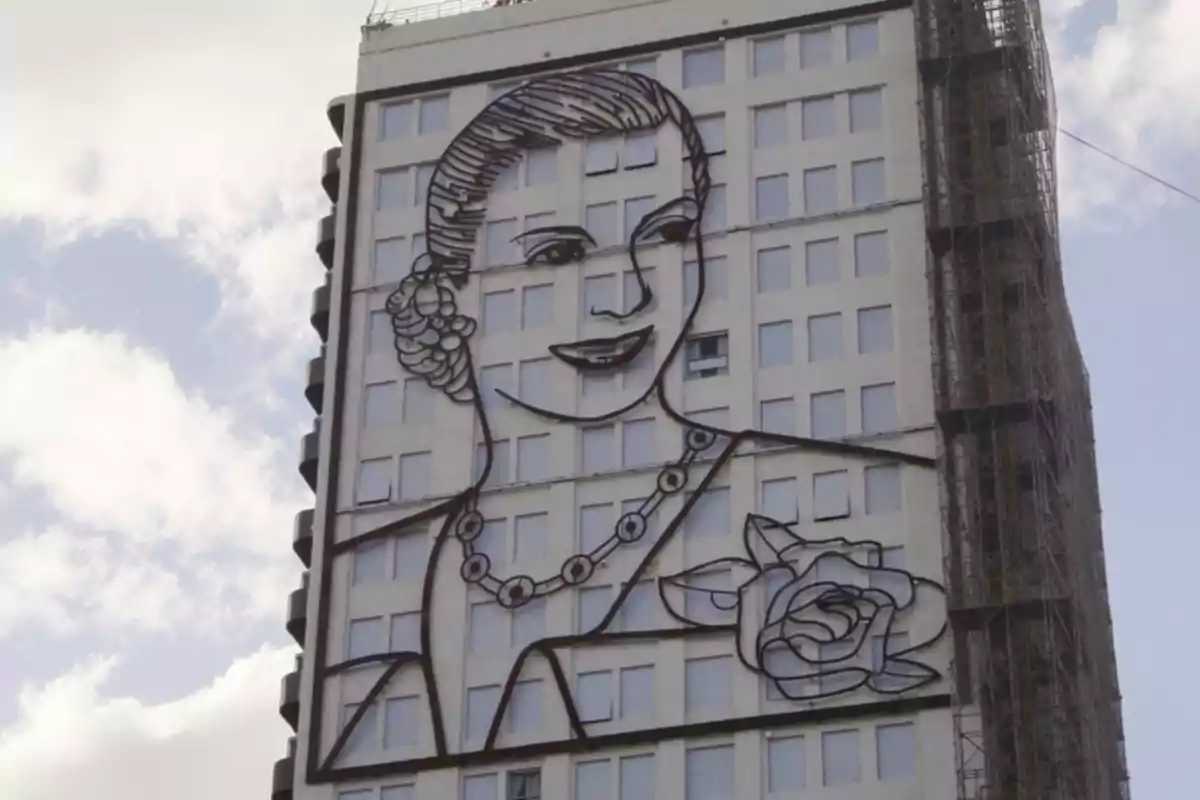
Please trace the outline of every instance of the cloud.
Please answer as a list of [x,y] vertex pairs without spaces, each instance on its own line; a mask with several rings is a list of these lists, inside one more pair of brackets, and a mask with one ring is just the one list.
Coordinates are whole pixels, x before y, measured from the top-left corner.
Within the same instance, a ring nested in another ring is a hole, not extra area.
[[154,800],[167,797],[177,800],[261,800],[269,795],[272,763],[283,755],[289,730],[277,714],[279,678],[292,667],[294,648],[266,649],[237,660],[210,685],[180,699],[158,705],[147,705],[132,697],[106,697],[102,690],[119,663],[114,658],[98,658],[40,686],[27,687],[20,693],[18,722],[0,733],[0,786],[5,800]]

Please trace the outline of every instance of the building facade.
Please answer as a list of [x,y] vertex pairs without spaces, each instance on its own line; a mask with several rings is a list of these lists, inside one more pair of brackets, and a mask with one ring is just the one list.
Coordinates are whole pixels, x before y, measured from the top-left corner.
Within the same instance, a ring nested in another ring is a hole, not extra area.
[[299,466],[318,499],[296,519],[295,550],[309,571],[289,600],[288,627],[304,650],[282,687],[281,712],[297,733],[275,770],[273,800],[710,800],[803,797],[1119,798],[1125,787],[1084,374],[1061,293],[1053,203],[1053,104],[1034,7],[1018,0],[858,1],[544,0],[519,4],[451,3],[374,16],[363,30],[357,93],[331,102],[328,115],[342,144],[326,153],[322,181],[334,209],[320,224],[317,251],[330,276],[314,294],[312,323],[324,343],[305,392],[317,415]]

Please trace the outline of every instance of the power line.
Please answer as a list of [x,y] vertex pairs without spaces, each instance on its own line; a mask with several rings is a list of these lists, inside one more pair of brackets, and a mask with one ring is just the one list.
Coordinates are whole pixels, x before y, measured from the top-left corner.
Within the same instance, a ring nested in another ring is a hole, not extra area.
[[1147,171],[1133,164],[1065,129],[1058,127],[1058,131],[1069,138],[1087,147],[1161,185],[1195,202],[1200,204],[1200,197]]

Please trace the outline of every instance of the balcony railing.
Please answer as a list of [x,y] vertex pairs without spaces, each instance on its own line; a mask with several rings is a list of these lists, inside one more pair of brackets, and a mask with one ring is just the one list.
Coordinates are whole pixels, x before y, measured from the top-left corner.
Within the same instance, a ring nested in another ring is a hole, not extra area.
[[521,4],[533,0],[444,0],[400,9],[388,9],[368,14],[365,28],[380,28],[400,24],[419,22],[498,7]]

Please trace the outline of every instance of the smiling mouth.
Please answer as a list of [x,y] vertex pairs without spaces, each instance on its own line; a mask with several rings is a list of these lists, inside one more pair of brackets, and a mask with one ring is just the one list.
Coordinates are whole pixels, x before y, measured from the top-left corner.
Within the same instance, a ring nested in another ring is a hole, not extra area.
[[603,371],[615,369],[631,362],[639,355],[651,338],[654,328],[653,324],[620,336],[592,339],[566,344],[555,344],[548,347],[549,352],[565,363],[580,370],[593,371]]

